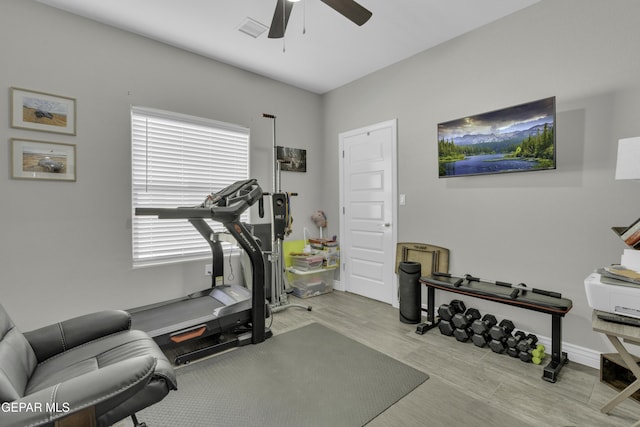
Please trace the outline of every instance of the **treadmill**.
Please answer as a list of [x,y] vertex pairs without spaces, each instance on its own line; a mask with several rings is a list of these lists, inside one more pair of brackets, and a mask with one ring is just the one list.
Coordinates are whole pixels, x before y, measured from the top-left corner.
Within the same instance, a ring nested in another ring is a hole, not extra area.
[[[211,246],[213,260],[212,287],[177,299],[128,310],[131,315],[132,327],[146,332],[163,348],[174,348],[193,340],[211,337],[213,342],[202,348],[178,355],[173,363],[178,365],[237,346],[262,343],[273,334],[265,326],[266,310],[265,287],[265,267],[263,255],[259,245],[243,223],[239,219],[243,212],[258,201],[262,210],[262,190],[254,178],[237,182],[208,197],[200,206],[171,208],[136,208],[136,215],[156,216],[160,219],[186,219],[194,226]],[[223,253],[221,243],[205,219],[209,219],[222,223],[248,255],[252,268],[252,285],[251,290],[241,286],[218,284],[223,277]]]

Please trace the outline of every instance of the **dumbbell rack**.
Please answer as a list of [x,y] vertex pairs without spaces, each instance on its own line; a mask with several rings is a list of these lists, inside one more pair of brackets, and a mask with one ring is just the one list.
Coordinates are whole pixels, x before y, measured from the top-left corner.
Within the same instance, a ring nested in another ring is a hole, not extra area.
[[505,304],[552,315],[552,336],[551,361],[544,369],[542,379],[549,382],[556,383],[561,368],[568,362],[567,353],[561,351],[562,318],[572,307],[572,301],[563,297],[559,293],[529,288],[522,284],[514,286],[505,282],[490,282],[468,275],[464,277],[454,277],[447,273],[433,273],[432,275],[420,277],[419,282],[427,286],[428,295],[427,322],[418,325],[416,332],[421,334],[436,326],[437,322],[435,315],[435,290],[438,289]]

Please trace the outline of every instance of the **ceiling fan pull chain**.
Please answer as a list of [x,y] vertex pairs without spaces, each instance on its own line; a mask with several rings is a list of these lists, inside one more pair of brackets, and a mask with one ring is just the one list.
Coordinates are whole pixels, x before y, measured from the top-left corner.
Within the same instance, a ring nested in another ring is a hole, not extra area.
[[303,29],[302,33],[303,35],[306,34],[306,1],[303,0]]
[[282,0],[283,2],[283,34],[282,38],[283,42],[283,53],[285,53],[286,52],[286,48],[285,41],[287,19],[286,14],[286,9],[285,5],[286,0]]

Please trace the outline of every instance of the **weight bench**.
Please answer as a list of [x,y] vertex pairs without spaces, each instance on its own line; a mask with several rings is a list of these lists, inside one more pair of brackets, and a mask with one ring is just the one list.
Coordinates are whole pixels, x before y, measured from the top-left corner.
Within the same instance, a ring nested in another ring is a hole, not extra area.
[[556,382],[560,370],[568,361],[567,353],[561,351],[561,336],[562,332],[561,319],[572,307],[572,301],[561,296],[561,294],[532,288],[528,288],[524,285],[514,285],[504,282],[490,282],[468,275],[464,277],[454,277],[447,273],[435,273],[420,278],[419,282],[428,287],[428,309],[427,326],[420,324],[418,330],[423,331],[433,328],[438,324],[435,315],[435,290],[437,289],[510,305],[552,315],[552,339],[551,362],[544,368],[543,379],[550,382]]
[[135,413],[161,400],[172,390],[177,389],[174,370],[155,342],[144,332],[130,329],[130,315],[123,311],[104,311],[71,319],[23,334],[17,329],[4,308],[0,304],[0,403],[2,407],[0,422],[1,427],[36,427],[109,426],[131,415],[134,425],[145,426],[137,421]]

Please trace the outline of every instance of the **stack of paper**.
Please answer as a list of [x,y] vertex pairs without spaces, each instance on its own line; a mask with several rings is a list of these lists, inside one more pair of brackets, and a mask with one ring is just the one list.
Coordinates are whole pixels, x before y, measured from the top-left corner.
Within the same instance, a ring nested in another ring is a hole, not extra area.
[[624,281],[640,285],[640,273],[622,266],[612,265],[614,266],[606,267],[600,271],[602,276]]
[[621,260],[621,265],[629,269],[636,271],[640,271],[640,251],[632,249],[625,249],[622,255]]

